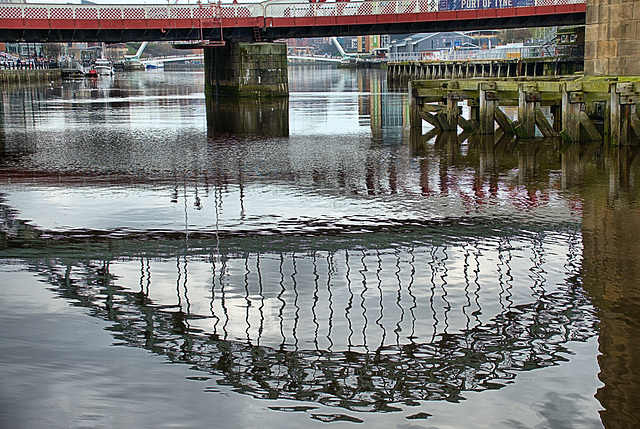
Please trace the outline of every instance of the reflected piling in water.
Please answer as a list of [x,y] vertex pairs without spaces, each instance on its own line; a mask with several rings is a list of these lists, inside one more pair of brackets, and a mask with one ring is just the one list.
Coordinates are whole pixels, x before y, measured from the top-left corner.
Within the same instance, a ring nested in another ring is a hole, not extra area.
[[207,95],[206,101],[207,115],[207,129],[209,138],[220,134],[227,133],[237,135],[254,135],[268,137],[289,137],[289,99],[284,97],[264,99],[224,97],[219,97]]

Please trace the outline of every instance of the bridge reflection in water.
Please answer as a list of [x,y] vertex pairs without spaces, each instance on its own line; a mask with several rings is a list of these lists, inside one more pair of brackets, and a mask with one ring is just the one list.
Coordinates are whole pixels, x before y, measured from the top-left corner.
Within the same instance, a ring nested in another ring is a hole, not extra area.
[[[139,257],[122,256],[112,247],[100,248],[101,237],[95,237],[95,249],[83,242],[84,254],[103,254],[103,258],[77,258],[72,243],[50,243],[47,238],[35,239],[28,226],[14,221],[14,237],[21,236],[38,250],[13,250],[60,295],[74,304],[91,308],[91,315],[113,322],[110,330],[119,344],[144,348],[190,366],[241,393],[260,398],[287,398],[339,407],[355,411],[394,411],[394,404],[426,400],[463,400],[465,392],[501,388],[520,372],[555,365],[566,360],[568,341],[583,341],[597,334],[595,313],[580,285],[581,241],[579,231],[570,228],[552,233],[532,230],[495,235],[496,224],[400,226],[394,230],[357,234],[352,241],[330,235],[281,237],[185,236],[183,241],[171,237],[138,246],[135,238],[119,237],[120,247],[137,249]],[[5,207],[4,217],[12,217]]]
[[[58,295],[111,323],[109,330],[119,344],[143,348],[195,369],[195,379],[208,379],[207,391],[231,389],[258,398],[287,398],[356,411],[389,411],[424,400],[459,401],[471,392],[503,387],[525,371],[557,365],[571,358],[572,342],[598,337],[601,387],[596,396],[603,406],[602,421],[608,427],[637,426],[638,376],[632,369],[638,360],[637,279],[637,203],[640,199],[636,148],[605,149],[600,143],[560,146],[558,141],[491,141],[475,136],[458,145],[458,136],[440,136],[430,141],[411,135],[409,145],[403,144],[404,102],[375,88],[375,79],[362,84],[370,93],[358,97],[357,121],[371,128],[365,137],[355,136],[338,145],[324,144],[325,152],[296,150],[326,138],[293,131],[286,143],[279,133],[266,142],[231,137],[218,142],[211,118],[206,129],[160,129],[157,142],[118,125],[117,114],[142,115],[123,87],[105,94],[85,90],[87,97],[105,97],[112,110],[91,106],[68,115],[103,115],[113,128],[85,143],[79,133],[65,137],[66,151],[60,148],[44,120],[55,122],[65,112],[38,101],[39,89],[13,95],[19,102],[6,103],[7,118],[24,120],[25,134],[8,120],[0,133],[3,194],[0,203],[0,258],[21,261]],[[135,198],[152,198],[156,207],[185,209],[183,223],[159,229],[153,217],[144,218],[146,230],[133,227],[66,230],[38,226],[37,220],[20,217],[26,210],[12,194],[41,191],[87,194],[119,215],[110,191],[135,188]],[[274,187],[293,204],[290,217],[270,217],[265,205],[253,211],[244,204],[275,195]],[[164,104],[192,106],[190,87],[182,97],[159,97],[154,117],[166,123]],[[95,172],[118,172],[105,182],[91,180]],[[308,207],[309,194],[321,208]],[[308,216],[296,217],[300,205]]]

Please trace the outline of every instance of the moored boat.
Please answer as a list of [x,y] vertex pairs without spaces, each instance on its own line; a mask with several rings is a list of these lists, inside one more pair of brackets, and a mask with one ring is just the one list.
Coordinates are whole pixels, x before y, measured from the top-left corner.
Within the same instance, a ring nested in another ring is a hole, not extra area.
[[71,60],[62,61],[59,65],[61,71],[61,75],[63,79],[67,79],[80,78],[84,77],[85,73],[84,67],[80,63],[76,61]]
[[114,69],[112,64],[109,60],[102,58],[98,58],[100,59],[96,59],[92,69],[96,70],[97,74],[102,76],[103,75],[113,75],[114,73]]

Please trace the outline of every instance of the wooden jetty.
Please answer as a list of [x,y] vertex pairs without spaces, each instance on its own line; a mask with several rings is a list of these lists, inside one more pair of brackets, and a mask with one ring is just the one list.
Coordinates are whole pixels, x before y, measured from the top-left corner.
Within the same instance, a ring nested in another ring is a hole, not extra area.
[[[639,144],[640,140],[640,119],[638,115],[638,104],[640,100],[640,77],[565,77],[503,78],[424,80],[409,81],[410,106],[410,127],[415,128],[421,127],[424,119],[436,129],[443,131],[456,131],[458,126],[464,130],[484,134],[494,134],[499,127],[507,135],[515,135],[520,138],[535,138],[537,128],[544,137],[558,136],[567,141],[607,140],[613,145]],[[503,110],[503,106],[517,106],[517,120],[511,120]],[[459,102],[466,101],[470,109],[470,119],[462,118]],[[551,120],[541,111],[544,106],[549,106]]]

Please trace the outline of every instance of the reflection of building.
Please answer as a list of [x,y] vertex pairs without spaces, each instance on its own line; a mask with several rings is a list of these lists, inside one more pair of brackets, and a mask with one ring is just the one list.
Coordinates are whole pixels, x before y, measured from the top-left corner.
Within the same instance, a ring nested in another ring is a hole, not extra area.
[[401,94],[389,94],[386,90],[386,80],[378,73],[362,73],[358,75],[358,89],[360,93],[369,95],[359,97],[359,115],[363,118],[369,116],[372,133],[374,137],[382,137],[384,141],[401,143],[403,134],[401,130],[405,122],[404,108],[406,103]]

